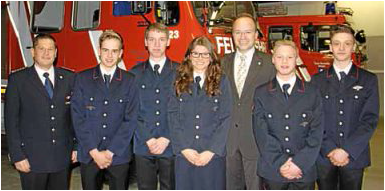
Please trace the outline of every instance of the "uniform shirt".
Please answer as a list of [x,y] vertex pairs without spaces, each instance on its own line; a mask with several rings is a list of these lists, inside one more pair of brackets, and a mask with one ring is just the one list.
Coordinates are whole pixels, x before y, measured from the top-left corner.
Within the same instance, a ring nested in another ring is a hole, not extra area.
[[283,87],[281,87],[285,84],[290,84],[290,86],[288,90],[288,94],[290,95],[295,84],[296,80],[296,76],[295,75],[287,81],[285,81],[281,79],[277,76],[276,77],[277,80],[281,88],[281,89],[283,93]]
[[241,53],[237,50],[235,57],[234,72],[234,78],[237,79],[238,79],[238,74],[239,66],[241,62],[241,55],[245,55],[246,57],[246,64],[247,70],[245,71],[249,71],[249,70],[251,63],[255,50],[255,48],[253,48],[251,49],[244,54]]
[[352,66],[352,62],[350,61],[349,65],[343,69],[338,68],[334,62],[333,67],[339,80],[341,80],[340,72],[343,72],[347,75],[349,72]]
[[42,81],[43,85],[45,85],[45,82],[46,78],[42,75],[47,72],[49,73],[49,78],[54,88],[55,79],[54,81],[55,77],[54,68],[52,65],[48,70],[49,71],[46,71],[40,68],[36,65],[36,64],[35,62],[34,68],[35,68],[40,80]]
[[105,67],[104,66],[100,64],[100,67],[99,67],[101,71],[101,75],[103,79],[104,82],[105,80],[104,75],[110,75],[110,83],[112,79],[116,70],[117,66],[115,65],[111,71],[109,71],[105,70]]
[[167,57],[163,57],[159,62],[156,62],[150,58],[149,57],[149,62],[153,70],[155,71],[154,67],[157,63],[160,67],[158,72],[160,73],[158,74],[160,74],[165,64],[167,59],[165,58]]

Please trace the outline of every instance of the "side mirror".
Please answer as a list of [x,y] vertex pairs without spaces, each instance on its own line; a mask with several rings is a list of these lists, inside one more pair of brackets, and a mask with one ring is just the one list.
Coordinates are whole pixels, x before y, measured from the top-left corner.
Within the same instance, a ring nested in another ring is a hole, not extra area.
[[355,37],[356,41],[360,43],[361,44],[367,43],[366,42],[366,36],[364,32],[364,30],[362,30],[358,31],[355,35]]
[[131,11],[132,9],[131,14],[134,15],[141,15],[147,13],[147,5],[146,3],[148,2],[142,1],[132,1],[131,6]]

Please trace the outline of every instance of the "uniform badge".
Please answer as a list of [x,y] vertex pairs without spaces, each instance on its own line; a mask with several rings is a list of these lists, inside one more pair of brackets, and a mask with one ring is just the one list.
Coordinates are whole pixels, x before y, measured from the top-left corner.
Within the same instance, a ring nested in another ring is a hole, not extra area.
[[300,126],[305,127],[309,124],[307,123],[309,122],[305,121],[301,123],[300,122]]
[[87,110],[91,111],[96,109],[96,107],[92,105],[87,105],[86,108]]
[[358,91],[362,89],[363,89],[363,87],[359,85],[357,85],[352,88],[357,91]]

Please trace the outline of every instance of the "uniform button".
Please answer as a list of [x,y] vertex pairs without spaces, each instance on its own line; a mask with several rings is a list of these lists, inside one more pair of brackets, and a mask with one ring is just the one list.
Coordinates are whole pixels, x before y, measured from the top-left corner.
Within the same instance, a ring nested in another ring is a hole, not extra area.
[[76,138],[74,136],[73,141],[76,141]]
[[160,89],[159,91],[158,87],[155,91],[156,93],[160,93]]
[[285,129],[288,130],[291,128],[289,126],[285,126]]
[[329,96],[327,95],[325,95],[325,99],[329,99]]
[[106,140],[106,137],[101,138],[104,140]]
[[354,99],[358,99],[359,97],[360,96],[356,95],[355,94]]
[[122,103],[124,101],[121,99],[119,99],[119,102]]
[[104,102],[104,105],[107,105],[108,103],[108,101],[106,99]]
[[52,143],[55,144],[56,142],[55,138],[54,140],[53,138]]
[[340,115],[343,115],[344,112],[341,110],[339,112]]
[[268,114],[268,118],[272,118],[272,114]]
[[343,104],[344,102],[342,98],[341,100],[340,98],[339,103]]
[[155,103],[158,104],[160,103],[160,100],[156,100]]
[[285,137],[285,141],[288,142],[289,141],[289,137]]
[[290,115],[289,117],[289,114],[285,114],[285,119],[289,119]]
[[194,127],[197,129],[201,128],[197,125],[197,126]]
[[104,124],[102,126],[103,129],[107,128],[107,126],[108,125]]
[[290,149],[287,148],[285,151],[287,152],[285,153],[290,153],[291,152]]
[[302,116],[304,118],[306,118],[307,114],[306,116],[306,113],[303,113]]
[[156,126],[160,126],[160,122],[156,122]]
[[144,84],[140,87],[143,89],[147,88],[146,87]]
[[51,132],[55,132],[55,128],[50,129],[53,131]]
[[24,146],[24,143],[21,143],[21,146]]
[[196,134],[195,139],[199,139],[199,135],[197,135]]
[[239,106],[241,106],[241,103],[236,104]]
[[201,117],[198,115],[196,115],[196,119],[199,119]]
[[184,100],[181,98],[178,100],[181,102]]
[[55,118],[54,116],[51,116],[51,119],[52,121],[56,119]]
[[50,105],[50,107],[52,110],[55,106],[54,105]]
[[155,113],[156,115],[160,115],[160,111],[156,111]]
[[339,123],[339,126],[342,126],[343,124],[343,122],[341,120]]
[[103,113],[103,117],[107,117],[107,113]]
[[90,97],[89,100],[92,101],[95,99],[92,97]]
[[217,103],[218,103],[218,99],[214,99],[214,102]]
[[342,137],[345,135],[341,132],[340,134],[339,132],[339,136]]

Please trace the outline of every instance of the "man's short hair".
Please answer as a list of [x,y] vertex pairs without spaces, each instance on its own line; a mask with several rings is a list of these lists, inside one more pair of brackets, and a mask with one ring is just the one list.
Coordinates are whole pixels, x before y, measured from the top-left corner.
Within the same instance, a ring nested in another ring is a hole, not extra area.
[[297,57],[299,56],[299,52],[297,47],[295,43],[293,41],[289,40],[278,40],[274,43],[273,54],[277,52],[275,51],[281,46],[287,46],[292,47],[295,51],[297,55]]
[[150,24],[146,29],[145,34],[145,39],[147,39],[150,31],[158,31],[166,34],[168,40],[169,36],[169,31],[166,25],[159,23],[152,23],[154,24]]
[[120,35],[116,32],[112,30],[105,30],[101,35],[99,38],[99,46],[101,49],[102,45],[102,44],[105,40],[114,39],[118,40],[120,43],[120,49],[124,48],[123,47],[123,41]]
[[54,43],[55,48],[57,48],[56,41],[50,34],[44,33],[40,33],[42,34],[39,34],[35,37],[33,39],[33,44],[32,48],[36,48],[38,44],[38,41],[44,39],[49,39],[53,41]]
[[334,27],[333,27],[331,31],[331,40],[334,36],[335,35],[339,33],[347,33],[352,35],[354,39],[354,35],[355,31],[349,26],[345,25],[338,25]]
[[239,14],[234,20],[233,23],[235,23],[235,21],[241,18],[250,18],[254,23],[255,27],[255,31],[257,32],[259,28],[258,22],[256,20],[251,14],[247,13],[243,13]]

